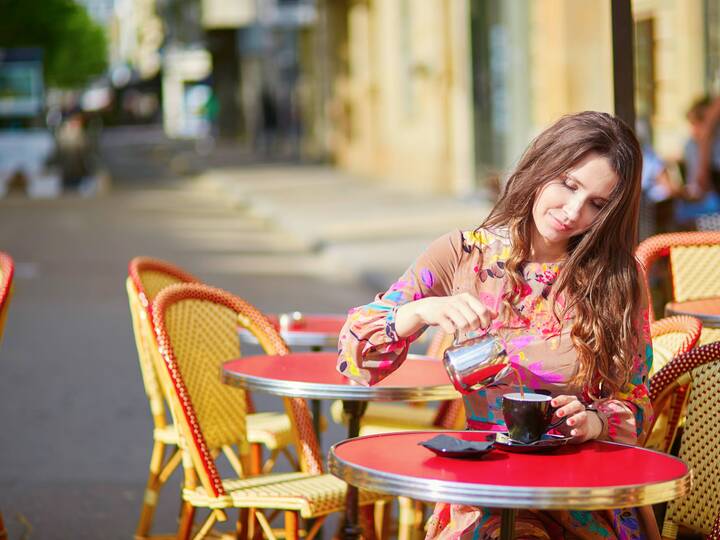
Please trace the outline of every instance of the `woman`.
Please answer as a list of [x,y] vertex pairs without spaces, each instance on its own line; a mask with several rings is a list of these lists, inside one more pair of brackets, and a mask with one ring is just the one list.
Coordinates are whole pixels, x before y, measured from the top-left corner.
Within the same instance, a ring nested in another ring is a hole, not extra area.
[[[577,444],[591,438],[641,444],[652,416],[646,383],[651,354],[646,306],[633,253],[637,238],[642,159],[640,147],[631,130],[619,120],[605,113],[585,112],[562,118],[533,140],[508,180],[499,201],[481,226],[472,231],[450,233],[436,240],[391,288],[370,304],[352,310],[340,336],[338,370],[361,384],[374,384],[396,369],[406,357],[410,343],[431,325],[462,339],[487,333],[499,336],[526,389],[551,393],[557,417],[568,417],[564,430]],[[638,521],[633,511],[597,512],[546,512],[524,511],[519,514],[516,531],[518,538],[641,538]],[[499,513],[489,509],[438,503],[429,524],[428,538],[496,538],[499,532]],[[464,397],[468,428],[504,430],[501,408],[502,395],[518,387],[513,375],[503,375],[486,387]]]

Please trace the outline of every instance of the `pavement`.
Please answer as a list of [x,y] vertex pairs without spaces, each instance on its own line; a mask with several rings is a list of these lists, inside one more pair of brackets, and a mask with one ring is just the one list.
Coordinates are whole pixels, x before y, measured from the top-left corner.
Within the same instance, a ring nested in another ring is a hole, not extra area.
[[[133,535],[143,495],[151,449],[151,420],[141,381],[124,288],[128,260],[135,255],[148,255],[174,262],[207,282],[238,294],[266,312],[293,311],[340,313],[369,301],[374,293],[387,287],[434,237],[454,228],[475,225],[484,215],[483,205],[441,197],[402,194],[329,167],[259,163],[227,151],[220,157],[199,155],[190,145],[165,140],[159,130],[131,127],[105,130],[102,153],[113,184],[93,197],[67,193],[55,198],[34,199],[15,191],[0,200],[0,247],[16,260],[15,289],[0,350],[0,506],[11,540],[124,539]],[[174,474],[161,496],[154,531],[167,532],[176,529],[180,473]],[[323,451],[345,435],[345,428],[331,422],[323,436]],[[263,410],[282,410],[282,403],[272,396],[256,395],[256,405]]]
[[193,182],[196,189],[227,196],[229,203],[242,208],[248,213],[273,224],[281,241],[293,255],[297,271],[324,276],[330,279],[348,280],[361,279],[376,289],[385,288],[401,274],[432,240],[452,230],[476,227],[490,211],[491,204],[488,200],[477,197],[462,199],[456,197],[398,190],[368,178],[357,177],[330,166],[266,164],[209,169],[196,176]]

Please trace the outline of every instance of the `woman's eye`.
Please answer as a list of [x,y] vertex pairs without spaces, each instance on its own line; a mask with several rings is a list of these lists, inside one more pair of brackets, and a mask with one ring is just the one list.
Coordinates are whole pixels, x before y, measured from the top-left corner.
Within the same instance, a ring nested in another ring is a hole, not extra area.
[[599,201],[593,201],[592,203],[593,207],[597,209],[597,210],[601,210],[604,208],[605,204],[605,202]]
[[571,190],[575,190],[577,188],[576,187],[569,178],[564,178],[563,181],[563,185],[569,189]]

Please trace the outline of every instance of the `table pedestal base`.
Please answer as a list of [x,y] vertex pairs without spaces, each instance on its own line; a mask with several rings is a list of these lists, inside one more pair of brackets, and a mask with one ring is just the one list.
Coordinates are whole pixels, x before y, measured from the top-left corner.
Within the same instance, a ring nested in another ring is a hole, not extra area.
[[515,523],[518,511],[515,509],[502,509],[501,516],[501,521],[500,540],[513,540],[515,531]]
[[[358,488],[348,484],[346,496],[346,502],[345,521],[342,531],[342,540],[358,540],[362,532],[359,522],[359,497]],[[366,401],[343,401],[343,408],[344,412],[348,417],[348,438],[355,438],[359,436],[360,427],[360,423],[368,405]]]

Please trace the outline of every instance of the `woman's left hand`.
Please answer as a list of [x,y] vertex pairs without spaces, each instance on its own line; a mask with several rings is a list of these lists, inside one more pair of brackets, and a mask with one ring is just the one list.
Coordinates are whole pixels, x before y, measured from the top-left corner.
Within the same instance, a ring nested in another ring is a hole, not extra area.
[[553,398],[551,402],[552,406],[558,408],[555,412],[555,417],[559,419],[567,417],[565,425],[557,428],[573,437],[573,442],[583,442],[587,440],[598,438],[602,432],[602,423],[597,414],[586,410],[585,405],[580,402],[576,396],[568,395],[561,395]]

